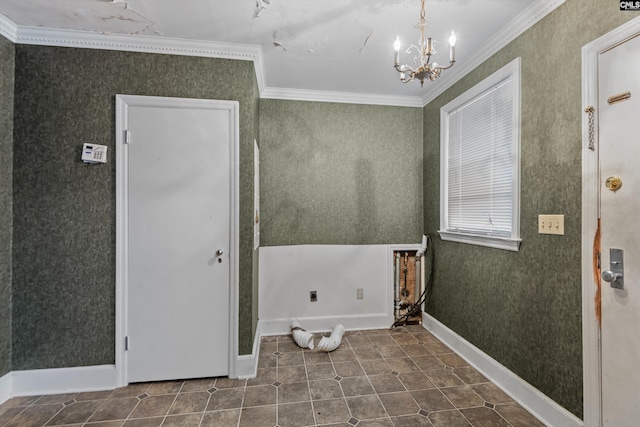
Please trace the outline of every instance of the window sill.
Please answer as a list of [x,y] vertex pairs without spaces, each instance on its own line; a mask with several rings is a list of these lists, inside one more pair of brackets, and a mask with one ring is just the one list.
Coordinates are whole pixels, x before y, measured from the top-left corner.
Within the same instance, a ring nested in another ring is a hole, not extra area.
[[442,240],[488,247],[507,250],[517,252],[521,243],[521,239],[502,238],[491,236],[468,234],[438,230],[438,232]]

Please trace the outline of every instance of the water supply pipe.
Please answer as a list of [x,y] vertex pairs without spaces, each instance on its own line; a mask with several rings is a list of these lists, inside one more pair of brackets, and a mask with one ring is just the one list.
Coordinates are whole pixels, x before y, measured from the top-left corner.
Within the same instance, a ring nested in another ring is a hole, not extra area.
[[423,292],[422,285],[422,272],[421,263],[423,255],[426,251],[427,245],[427,236],[423,235],[420,249],[416,252],[415,259],[415,303],[418,303],[420,299]]
[[422,293],[421,290],[421,255],[418,251],[415,256],[415,272],[414,295],[414,303],[418,302]]
[[394,300],[394,318],[397,319],[399,315],[400,303],[400,252],[394,252],[395,262],[395,272],[394,289],[395,293]]

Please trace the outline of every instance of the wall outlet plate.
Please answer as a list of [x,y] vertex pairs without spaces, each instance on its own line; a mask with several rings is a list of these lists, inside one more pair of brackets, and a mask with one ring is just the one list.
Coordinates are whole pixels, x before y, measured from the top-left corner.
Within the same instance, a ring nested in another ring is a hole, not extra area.
[[363,288],[358,288],[357,291],[357,298],[358,300],[362,300],[363,298]]
[[317,291],[315,290],[311,291],[310,292],[310,302],[317,302]]

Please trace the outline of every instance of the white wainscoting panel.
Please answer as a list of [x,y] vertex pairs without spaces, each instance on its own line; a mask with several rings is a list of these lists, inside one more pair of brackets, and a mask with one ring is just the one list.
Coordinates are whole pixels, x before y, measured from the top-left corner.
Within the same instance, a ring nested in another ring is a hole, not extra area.
[[[347,330],[362,329],[388,328],[393,322],[392,269],[392,245],[297,245],[265,247],[260,247],[260,270],[259,313],[262,335],[286,334],[290,332],[289,326],[292,318],[297,318],[304,329],[312,332],[329,331],[338,323],[343,324]],[[317,302],[310,302],[310,291],[317,291]],[[356,299],[358,287],[363,289],[363,300]]]

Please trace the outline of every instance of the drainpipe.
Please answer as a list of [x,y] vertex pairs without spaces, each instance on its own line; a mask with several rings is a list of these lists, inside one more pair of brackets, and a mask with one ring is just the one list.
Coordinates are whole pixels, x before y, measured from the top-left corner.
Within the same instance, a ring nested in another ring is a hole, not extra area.
[[302,348],[308,348],[312,350],[314,349],[313,335],[302,328],[300,324],[297,319],[292,319],[290,328],[292,331],[293,338],[297,345]]
[[345,330],[343,324],[337,324],[329,337],[323,337],[318,344],[317,349],[326,352],[330,352],[338,348],[341,343]]

